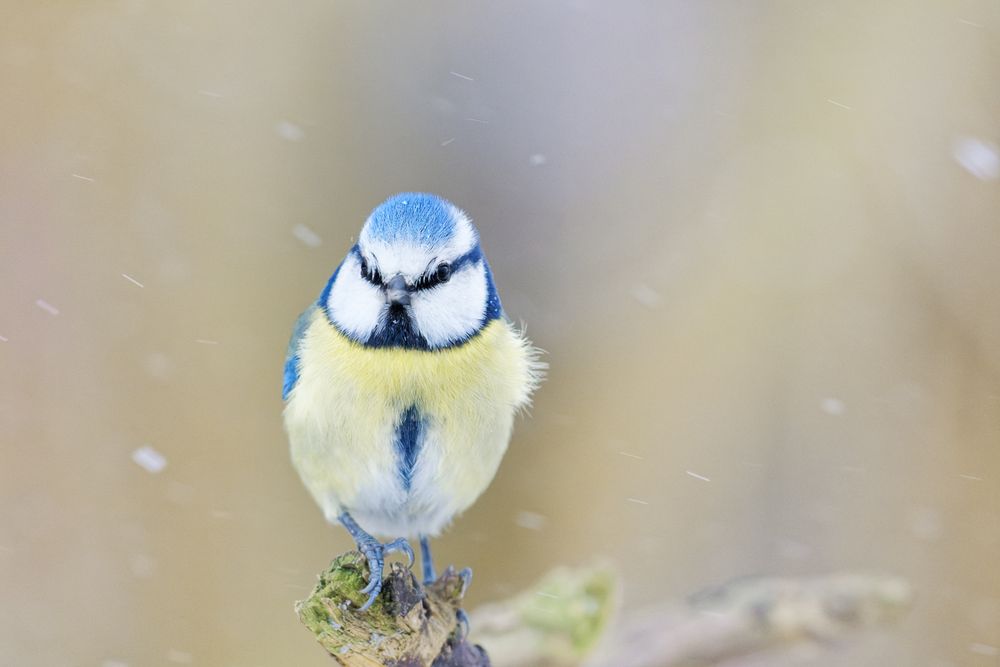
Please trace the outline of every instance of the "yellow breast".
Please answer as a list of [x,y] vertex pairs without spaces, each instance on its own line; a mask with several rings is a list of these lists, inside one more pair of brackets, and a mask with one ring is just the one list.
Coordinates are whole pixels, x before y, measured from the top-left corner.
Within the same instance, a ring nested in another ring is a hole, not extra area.
[[[284,411],[293,460],[308,489],[332,521],[345,508],[377,532],[401,534],[420,532],[435,534],[456,513],[465,509],[489,485],[508,443],[514,413],[527,402],[538,380],[541,366],[536,360],[537,352],[506,320],[495,320],[462,346],[434,351],[370,348],[351,341],[330,325],[322,311],[317,309],[299,347],[299,377]],[[412,407],[419,411],[423,429],[412,486],[400,484],[396,429],[402,412]]]

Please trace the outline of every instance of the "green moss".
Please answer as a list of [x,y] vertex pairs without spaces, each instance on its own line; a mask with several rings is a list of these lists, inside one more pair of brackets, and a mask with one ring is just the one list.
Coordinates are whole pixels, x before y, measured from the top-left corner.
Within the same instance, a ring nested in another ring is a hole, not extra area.
[[526,596],[521,598],[518,606],[524,623],[541,631],[552,653],[572,658],[581,658],[591,650],[603,634],[614,612],[618,585],[616,575],[606,567],[586,570],[559,569],[550,573]]
[[328,651],[335,652],[345,646],[365,641],[373,631],[388,636],[398,631],[398,626],[392,615],[386,593],[387,586],[370,608],[363,612],[357,611],[367,599],[367,595],[360,592],[368,583],[368,569],[366,559],[357,552],[349,552],[336,557],[327,569],[319,575],[317,583],[309,597],[296,605],[296,610],[301,621]]
[[334,559],[328,568],[321,573],[310,596],[296,605],[297,614],[322,647],[341,664],[370,666],[375,664],[424,665],[433,662],[456,626],[455,612],[463,587],[462,577],[451,568],[434,584],[424,589],[409,568],[398,562],[391,563],[387,570],[380,595],[368,610],[358,611],[368,598],[361,591],[369,580],[367,561],[358,552],[348,552]]

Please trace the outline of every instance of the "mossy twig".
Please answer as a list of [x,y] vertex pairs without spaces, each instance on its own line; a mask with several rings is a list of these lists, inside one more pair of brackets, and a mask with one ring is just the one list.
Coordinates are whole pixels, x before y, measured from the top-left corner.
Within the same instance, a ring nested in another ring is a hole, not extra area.
[[337,557],[320,576],[316,586],[308,598],[295,605],[300,620],[339,664],[351,667],[487,667],[490,662],[482,650],[467,643],[458,626],[456,615],[464,594],[464,581],[452,568],[448,568],[438,580],[424,587],[418,582],[410,570],[398,563],[392,563],[380,594],[368,611],[357,611],[367,598],[360,591],[368,580],[367,560],[359,553],[352,551]]

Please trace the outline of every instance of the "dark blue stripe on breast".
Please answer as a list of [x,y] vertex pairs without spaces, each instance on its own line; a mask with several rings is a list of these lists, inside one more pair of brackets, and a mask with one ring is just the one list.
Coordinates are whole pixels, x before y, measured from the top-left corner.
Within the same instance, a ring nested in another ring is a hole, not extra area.
[[396,429],[396,446],[398,454],[398,473],[405,489],[409,491],[420,448],[422,431],[423,426],[420,413],[415,406],[411,406],[402,413]]

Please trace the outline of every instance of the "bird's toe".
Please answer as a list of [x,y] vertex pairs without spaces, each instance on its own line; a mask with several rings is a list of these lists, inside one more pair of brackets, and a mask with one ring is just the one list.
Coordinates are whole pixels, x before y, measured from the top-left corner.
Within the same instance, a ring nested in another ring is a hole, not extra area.
[[369,572],[369,583],[359,592],[370,595],[365,603],[358,610],[363,611],[369,608],[381,592],[383,581],[383,574],[385,554],[395,552],[400,552],[406,555],[409,561],[409,566],[413,566],[414,558],[413,550],[405,539],[400,538],[383,545],[373,538],[360,540],[357,544],[358,549],[367,561]]
[[[371,607],[371,606],[377,598],[381,590],[381,582],[373,578],[371,583],[377,583],[377,585],[370,593],[369,597],[363,605],[359,607],[358,611],[365,611]],[[368,592],[363,590],[362,589],[362,593]],[[368,587],[372,587],[370,583]]]
[[402,538],[399,538],[384,545],[384,549],[386,553],[397,552],[403,553],[408,559],[408,567],[412,567],[415,561],[415,557],[414,552],[406,539]]
[[464,597],[472,580],[473,572],[471,568],[467,567],[459,571],[458,575],[462,582],[462,587],[460,597]]
[[470,624],[468,614],[462,609],[458,609],[456,612],[456,619],[458,624],[457,629],[457,643],[464,641],[470,632]]
[[368,584],[359,591],[363,594],[371,593],[377,595],[381,586],[381,570],[371,569],[370,579]]

